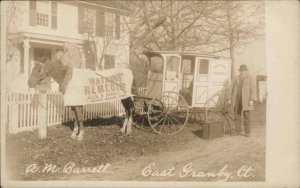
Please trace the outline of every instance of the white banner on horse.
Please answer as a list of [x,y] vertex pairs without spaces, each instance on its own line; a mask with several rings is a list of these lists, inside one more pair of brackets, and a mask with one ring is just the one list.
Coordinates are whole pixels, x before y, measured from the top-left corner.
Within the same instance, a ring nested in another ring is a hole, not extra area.
[[123,99],[132,96],[131,91],[133,76],[131,70],[122,68],[117,68],[109,69],[101,71],[94,71],[86,69],[81,69],[73,68],[73,72],[71,80],[67,86],[66,91],[64,95],[64,102],[65,106],[70,106],[83,105],[95,103],[100,103],[107,102],[118,99]]

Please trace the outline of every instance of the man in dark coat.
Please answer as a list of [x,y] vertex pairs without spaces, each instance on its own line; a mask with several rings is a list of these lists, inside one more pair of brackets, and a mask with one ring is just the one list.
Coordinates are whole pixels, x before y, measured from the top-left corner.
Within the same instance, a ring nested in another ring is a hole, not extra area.
[[239,70],[240,74],[240,75],[235,78],[232,83],[231,96],[231,102],[230,100],[227,102],[231,103],[233,108],[236,115],[235,127],[235,131],[234,135],[240,135],[241,131],[241,115],[243,115],[244,120],[244,124],[246,137],[250,137],[250,111],[253,110],[253,104],[255,99],[256,101],[256,92],[255,83],[254,79],[249,76],[248,69],[246,65],[241,65]]

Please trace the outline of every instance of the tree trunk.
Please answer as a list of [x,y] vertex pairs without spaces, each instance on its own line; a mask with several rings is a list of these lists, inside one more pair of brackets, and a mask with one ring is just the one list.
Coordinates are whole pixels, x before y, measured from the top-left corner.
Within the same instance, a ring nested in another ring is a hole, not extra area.
[[231,66],[231,79],[232,81],[235,77],[235,64],[234,49],[234,45],[233,47],[231,40],[230,43],[230,52]]
[[228,23],[229,35],[229,48],[230,52],[231,66],[231,80],[233,80],[235,76],[235,67],[234,50],[234,35],[233,31],[234,32],[232,27],[231,12],[230,13],[231,5],[232,5],[231,2],[226,2],[226,7],[227,15],[226,13]]

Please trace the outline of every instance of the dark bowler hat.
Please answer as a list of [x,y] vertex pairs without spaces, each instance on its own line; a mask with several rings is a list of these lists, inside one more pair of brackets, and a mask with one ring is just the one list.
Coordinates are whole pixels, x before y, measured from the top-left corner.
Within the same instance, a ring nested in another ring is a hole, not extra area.
[[241,64],[239,70],[242,71],[247,71],[248,69],[246,65],[242,64],[242,66]]

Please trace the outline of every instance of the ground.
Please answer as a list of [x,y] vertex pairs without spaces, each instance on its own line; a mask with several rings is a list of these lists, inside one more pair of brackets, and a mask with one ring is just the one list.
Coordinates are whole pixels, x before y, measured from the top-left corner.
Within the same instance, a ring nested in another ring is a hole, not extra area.
[[89,122],[85,130],[85,139],[81,142],[75,141],[70,138],[71,131],[69,125],[60,125],[48,128],[48,138],[41,140],[37,138],[37,131],[20,133],[16,135],[7,135],[6,142],[6,151],[7,171],[10,178],[14,180],[95,180],[152,181],[265,181],[265,154],[266,148],[265,104],[258,104],[252,114],[251,137],[223,135],[223,137],[210,140],[206,140],[199,137],[200,125],[189,125],[181,132],[172,136],[163,136],[155,134],[151,129],[133,129],[133,133],[129,136],[123,135],[119,132],[121,119],[117,118],[105,119]]

